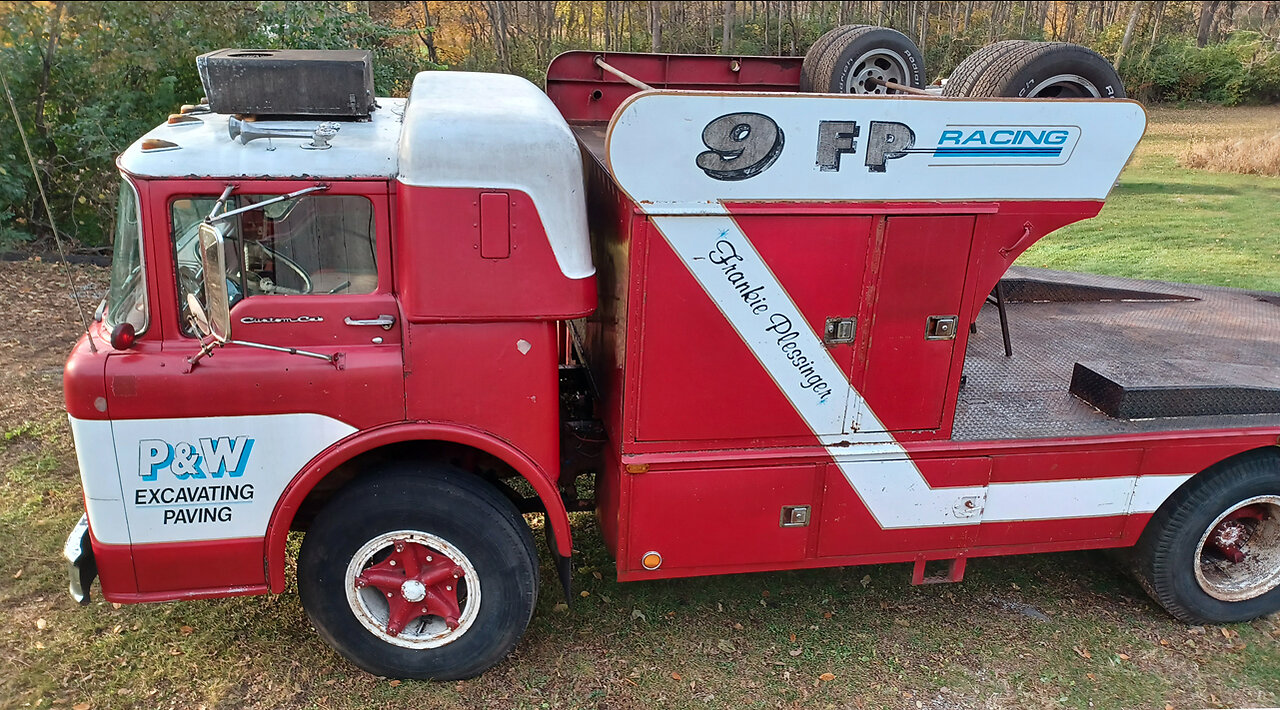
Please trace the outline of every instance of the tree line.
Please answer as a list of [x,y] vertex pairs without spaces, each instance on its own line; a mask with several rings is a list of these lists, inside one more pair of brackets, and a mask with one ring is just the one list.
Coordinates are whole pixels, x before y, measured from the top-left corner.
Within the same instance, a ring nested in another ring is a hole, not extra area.
[[[540,82],[548,61],[568,49],[799,56],[824,32],[841,24],[872,24],[898,28],[921,46],[930,80],[944,78],[965,56],[994,41],[1019,38],[1075,42],[1091,47],[1116,64],[1130,96],[1146,101],[1273,102],[1280,100],[1280,1],[1184,0],[1012,0],[707,0],[701,1],[553,0],[249,2],[0,2],[0,70],[7,79],[48,189],[59,231],[83,248],[106,247],[113,216],[114,156],[175,109],[202,96],[193,57],[222,47],[365,48],[375,52],[375,84],[380,95],[404,95],[415,72],[434,68],[510,72]],[[51,233],[6,101],[0,103],[0,251],[49,238]]]

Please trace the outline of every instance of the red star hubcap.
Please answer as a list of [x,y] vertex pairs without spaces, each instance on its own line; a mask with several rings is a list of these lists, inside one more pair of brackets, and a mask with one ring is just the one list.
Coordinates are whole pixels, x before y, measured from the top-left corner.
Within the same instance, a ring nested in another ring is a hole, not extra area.
[[354,581],[357,589],[372,587],[380,591],[387,600],[389,609],[385,630],[391,636],[398,636],[411,621],[422,616],[439,616],[450,630],[458,628],[461,612],[457,593],[458,581],[464,577],[464,570],[446,556],[423,544],[406,539],[396,539],[394,549],[386,559],[365,569]]

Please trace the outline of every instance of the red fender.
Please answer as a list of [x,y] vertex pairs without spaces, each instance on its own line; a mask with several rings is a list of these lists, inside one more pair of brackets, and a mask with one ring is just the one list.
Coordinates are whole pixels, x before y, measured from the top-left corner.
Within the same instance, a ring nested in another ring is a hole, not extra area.
[[313,459],[288,485],[278,501],[267,528],[267,568],[270,591],[281,594],[285,588],[285,549],[288,532],[298,509],[316,484],[337,467],[356,456],[386,445],[414,441],[440,441],[461,444],[489,453],[508,464],[531,484],[545,507],[547,524],[551,526],[559,556],[567,559],[572,553],[571,534],[567,512],[552,477],[532,459],[504,440],[485,432],[461,425],[414,422],[393,424],[357,433],[334,444]]

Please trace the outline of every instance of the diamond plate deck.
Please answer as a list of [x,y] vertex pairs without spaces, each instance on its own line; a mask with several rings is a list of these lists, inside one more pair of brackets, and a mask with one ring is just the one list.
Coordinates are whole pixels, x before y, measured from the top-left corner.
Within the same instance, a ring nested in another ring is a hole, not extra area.
[[1036,282],[1044,293],[1058,287],[1083,286],[1101,293],[1123,291],[1163,294],[1199,300],[1014,302],[1006,304],[1015,355],[1005,358],[995,307],[988,304],[978,316],[978,332],[970,336],[965,365],[966,385],[960,391],[952,439],[966,441],[1051,438],[1269,426],[1280,426],[1280,414],[1167,417],[1131,421],[1112,418],[1067,393],[1075,362],[1123,363],[1125,367],[1158,366],[1163,361],[1194,362],[1203,367],[1245,372],[1257,367],[1280,373],[1280,294],[1013,267],[1007,278]]

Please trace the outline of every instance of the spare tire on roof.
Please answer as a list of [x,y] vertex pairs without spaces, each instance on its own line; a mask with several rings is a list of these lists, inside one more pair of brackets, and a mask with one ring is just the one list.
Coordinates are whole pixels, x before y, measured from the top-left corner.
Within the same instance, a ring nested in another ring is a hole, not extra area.
[[883,27],[859,25],[848,25],[835,28],[818,39],[805,56],[802,67],[800,90],[827,93],[875,94],[894,94],[899,92],[875,83],[873,79],[883,80],[917,88],[923,87],[925,74],[924,62],[920,50],[910,38],[898,31]]
[[1119,76],[1109,62],[1094,51],[1080,45],[1058,42],[1036,42],[1015,40],[995,44],[978,51],[962,62],[944,86],[943,96],[1100,99],[1125,98],[1126,94]]

